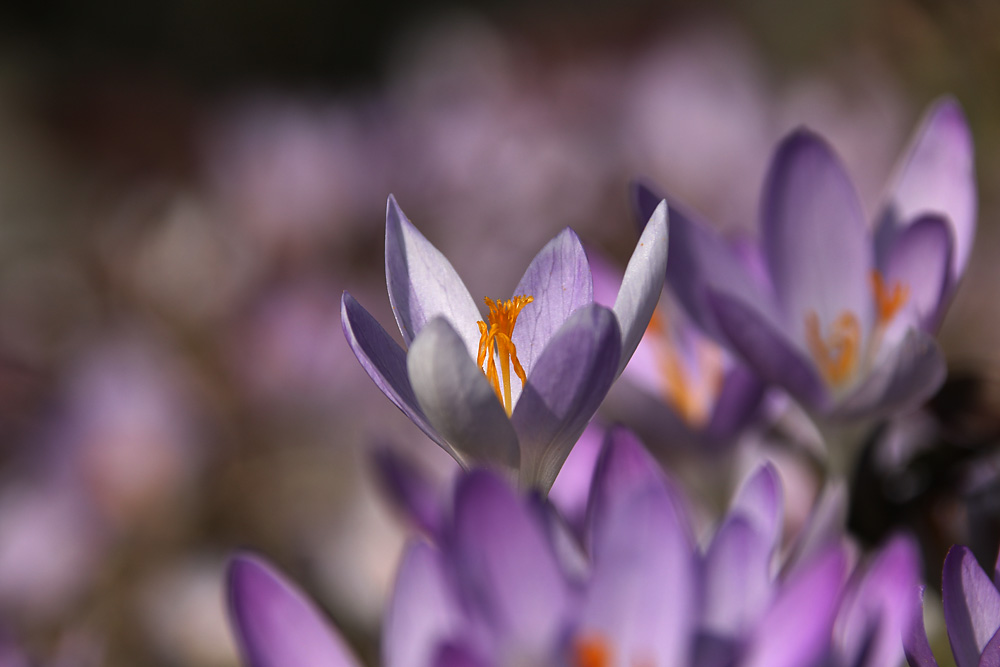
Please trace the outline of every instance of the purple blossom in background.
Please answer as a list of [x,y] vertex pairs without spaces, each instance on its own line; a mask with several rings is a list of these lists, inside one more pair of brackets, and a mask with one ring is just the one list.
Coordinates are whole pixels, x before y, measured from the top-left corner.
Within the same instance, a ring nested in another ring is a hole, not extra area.
[[[974,232],[975,191],[971,142],[962,112],[956,103],[947,99],[934,107],[916,136],[889,193],[874,240],[854,187],[833,150],[817,135],[802,129],[782,141],[772,162],[763,197],[760,246],[737,253],[706,226],[684,211],[671,210],[673,238],[666,280],[697,324],[740,355],[764,380],[780,386],[814,413],[837,417],[885,414],[915,406],[934,393],[946,374],[942,354],[930,334],[964,268]],[[651,194],[639,189],[640,212],[648,207]]]
[[570,450],[637,346],[656,304],[667,257],[666,203],[656,208],[634,252],[613,309],[593,303],[591,269],[578,237],[568,228],[546,245],[530,264],[510,301],[488,300],[490,315],[485,319],[450,263],[407,219],[390,196],[387,208],[386,271],[390,301],[408,351],[401,348],[367,311],[345,292],[342,301],[342,324],[349,343],[367,373],[398,408],[463,465],[485,464],[515,473],[524,487],[535,486],[547,491]]

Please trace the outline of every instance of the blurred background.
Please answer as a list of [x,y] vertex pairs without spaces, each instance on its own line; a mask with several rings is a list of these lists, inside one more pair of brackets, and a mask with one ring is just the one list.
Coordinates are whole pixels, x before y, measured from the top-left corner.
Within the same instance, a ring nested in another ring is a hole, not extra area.
[[980,194],[979,234],[969,271],[940,335],[956,378],[928,417],[946,425],[930,459],[923,459],[919,488],[893,486],[875,471],[856,530],[873,541],[902,522],[916,526],[929,545],[983,539],[982,554],[995,553],[1000,511],[995,455],[1000,269],[1000,85],[1000,6],[988,0],[795,1],[791,0],[518,2],[276,0],[125,3],[93,0],[3,5],[0,23],[0,664],[117,665],[235,665],[221,594],[225,558],[237,547],[263,551],[312,592],[370,662],[375,660],[381,606],[406,532],[372,482],[372,446],[395,446],[445,475],[452,462],[391,406],[361,370],[340,333],[339,298],[346,288],[391,330],[383,267],[384,202],[391,191],[414,223],[449,257],[475,297],[509,294],[533,254],[565,225],[620,262],[636,241],[626,191],[630,177],[644,176],[733,234],[755,229],[758,194],[772,148],[784,133],[804,123],[824,134],[844,158],[872,214],[893,164],[928,103],[948,93],[965,107],[975,140]]

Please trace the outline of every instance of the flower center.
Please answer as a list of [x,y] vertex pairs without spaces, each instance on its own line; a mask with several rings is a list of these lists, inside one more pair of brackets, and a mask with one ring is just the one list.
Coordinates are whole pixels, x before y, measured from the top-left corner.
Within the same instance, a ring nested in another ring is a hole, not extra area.
[[861,344],[861,327],[854,313],[845,310],[833,323],[826,337],[822,333],[818,315],[811,311],[806,318],[806,338],[810,351],[826,381],[833,386],[843,385],[853,375],[858,363]]
[[894,282],[891,286],[887,285],[883,277],[879,271],[873,270],[871,276],[871,281],[875,299],[878,321],[880,325],[886,324],[892,320],[895,315],[906,302],[909,295],[909,288],[898,281]]
[[654,312],[647,330],[656,337],[657,341],[655,348],[659,373],[661,380],[661,393],[666,401],[689,426],[696,428],[703,427],[710,417],[715,398],[720,391],[723,379],[722,355],[716,347],[708,344],[697,345],[695,352],[698,369],[694,374],[686,367],[668,327],[664,316],[659,306]]
[[[510,375],[511,365],[523,385],[526,381],[526,375],[517,357],[512,335],[516,319],[522,308],[533,301],[533,296],[516,296],[509,300],[494,300],[487,297],[484,300],[489,310],[488,323],[481,321],[477,322],[481,334],[476,363],[482,368],[485,361],[484,373],[504,407],[508,417],[512,414],[511,381]],[[500,367],[498,376],[498,362]]]
[[600,637],[592,636],[586,636],[575,639],[572,646],[572,658],[570,664],[574,667],[609,667],[612,661],[609,646]]

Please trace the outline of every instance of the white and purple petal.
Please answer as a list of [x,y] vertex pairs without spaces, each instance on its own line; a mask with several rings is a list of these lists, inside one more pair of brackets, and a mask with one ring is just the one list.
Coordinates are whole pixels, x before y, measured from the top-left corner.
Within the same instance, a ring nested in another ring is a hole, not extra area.
[[940,321],[950,279],[953,240],[951,229],[946,220],[935,214],[927,214],[919,218],[900,232],[889,247],[881,270],[886,286],[890,289],[897,283],[907,290],[905,311],[912,313],[911,317],[923,330],[932,331]]
[[1000,594],[992,581],[982,570],[971,551],[963,546],[953,546],[945,560],[942,577],[942,592],[944,611],[949,640],[958,667],[977,667],[981,656],[988,643],[1000,627]]

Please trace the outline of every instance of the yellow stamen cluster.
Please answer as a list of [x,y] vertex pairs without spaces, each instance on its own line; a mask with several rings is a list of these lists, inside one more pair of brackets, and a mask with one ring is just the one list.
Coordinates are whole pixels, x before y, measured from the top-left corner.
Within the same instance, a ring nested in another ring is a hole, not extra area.
[[[512,404],[510,371],[511,365],[523,385],[526,381],[526,375],[517,357],[515,345],[512,341],[512,333],[518,315],[525,306],[533,301],[533,296],[516,296],[509,300],[493,300],[488,297],[484,299],[489,310],[488,323],[481,321],[477,322],[481,335],[478,349],[477,362],[481,369],[486,362],[484,373],[504,407],[508,416],[512,414]],[[497,366],[498,360],[500,368],[499,377]]]
[[883,325],[889,322],[906,302],[909,295],[909,288],[897,281],[889,287],[882,276],[877,270],[873,270],[871,277],[877,312],[878,323]]
[[810,351],[826,381],[833,386],[841,385],[851,378],[858,364],[861,348],[861,328],[858,320],[854,313],[844,311],[833,323],[828,336],[823,336],[818,316],[814,311],[806,316],[806,338]]

